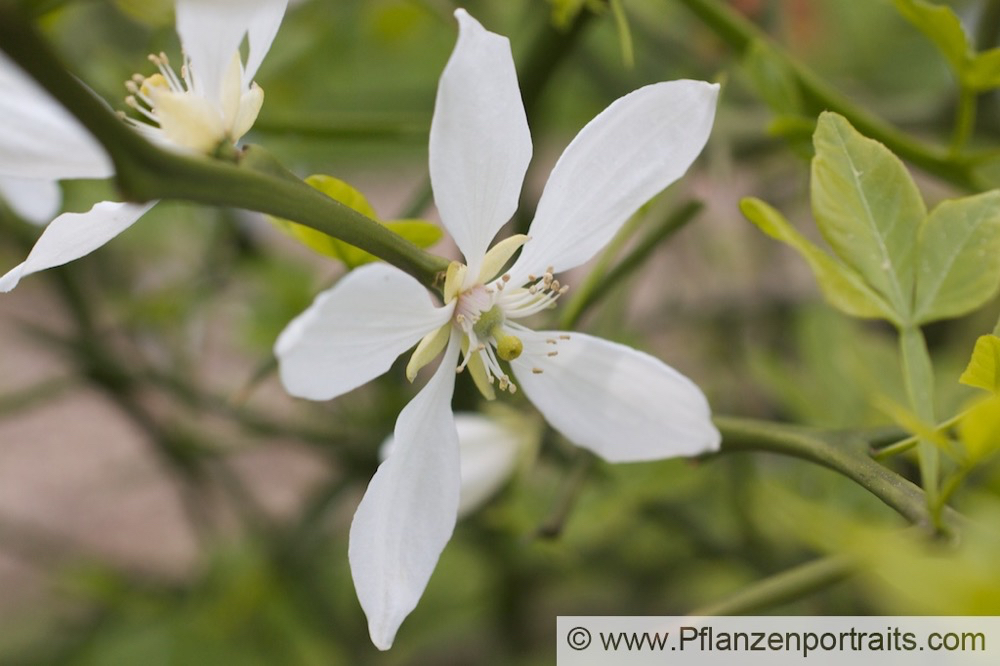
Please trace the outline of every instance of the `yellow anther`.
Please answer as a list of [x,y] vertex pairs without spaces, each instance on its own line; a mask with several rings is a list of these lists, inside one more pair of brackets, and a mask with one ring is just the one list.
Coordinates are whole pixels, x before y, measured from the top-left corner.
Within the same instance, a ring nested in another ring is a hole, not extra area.
[[140,92],[145,95],[149,96],[155,89],[165,90],[169,90],[169,85],[165,78],[160,74],[157,73],[150,76],[143,80],[140,87]]

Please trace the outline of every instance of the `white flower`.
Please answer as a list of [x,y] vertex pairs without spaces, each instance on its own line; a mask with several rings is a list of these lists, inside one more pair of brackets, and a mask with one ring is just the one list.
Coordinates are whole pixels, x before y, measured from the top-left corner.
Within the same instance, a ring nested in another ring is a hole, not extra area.
[[[210,154],[222,145],[236,143],[252,125],[263,101],[263,92],[252,80],[277,31],[288,0],[176,0],[177,29],[185,55],[179,76],[171,67],[164,54],[149,57],[160,71],[149,77],[136,76],[126,84],[131,94],[126,101],[150,122],[125,121],[156,143],[179,151]],[[0,190],[16,210],[42,221],[59,207],[57,180],[71,178],[100,178],[112,175],[112,167],[104,151],[62,107],[9,61],[0,57],[0,88],[5,89],[0,104]],[[47,227],[25,261],[0,278],[0,291],[11,291],[25,275],[73,261],[93,251],[127,229],[157,202],[140,204],[101,202],[85,213],[67,213],[55,218]],[[238,52],[245,37],[248,42],[248,58],[244,66]]]
[[[450,404],[457,369],[468,369],[488,398],[496,386],[514,393],[519,386],[554,427],[574,443],[612,462],[649,460],[715,451],[720,440],[704,396],[691,381],[646,353],[583,334],[528,330],[518,320],[552,305],[564,289],[552,275],[590,260],[641,205],[683,174],[703,148],[713,122],[718,86],[696,81],[675,81],[646,86],[614,102],[579,133],[553,169],[528,235],[508,238],[487,251],[491,239],[514,212],[532,148],[508,40],[487,30],[459,9],[460,38],[440,80],[430,139],[430,174],[440,217],[465,257],[466,264],[452,263],[444,287],[444,305],[438,308],[422,285],[405,273],[384,264],[367,265],[348,274],[288,326],[276,343],[282,380],[292,395],[319,400],[334,398],[388,371],[395,358],[419,342],[407,369],[410,377],[443,349],[443,359],[428,383],[402,411],[395,426],[395,451],[378,467],[351,526],[349,556],[356,589],[375,646],[388,650],[402,621],[417,603],[454,526],[460,501],[459,440]],[[508,259],[524,246],[510,270],[498,276]]]

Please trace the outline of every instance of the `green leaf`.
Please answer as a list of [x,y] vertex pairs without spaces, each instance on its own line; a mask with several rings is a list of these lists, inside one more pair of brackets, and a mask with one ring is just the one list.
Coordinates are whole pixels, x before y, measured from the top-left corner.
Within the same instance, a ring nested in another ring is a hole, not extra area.
[[922,0],[894,0],[894,4],[902,16],[929,38],[948,61],[957,77],[964,81],[965,74],[972,60],[973,49],[958,17],[951,8],[926,2]]
[[1000,394],[977,403],[968,410],[958,424],[958,434],[972,463],[978,462],[1000,449]]
[[1000,337],[993,335],[983,335],[977,341],[969,363],[959,380],[963,384],[993,392],[995,394],[1000,395]]
[[960,316],[978,308],[991,299],[1000,287],[1000,191],[995,190],[978,195],[943,202],[932,211],[920,231],[915,298],[914,318],[919,323]]
[[813,212],[821,232],[839,258],[862,277],[867,284],[884,297],[900,321],[911,322],[912,318],[917,232],[927,213],[919,191],[902,162],[885,146],[858,133],[844,117],[831,112],[825,112],[820,115],[814,138],[815,154],[812,164],[811,192]]
[[[398,220],[387,222],[382,222],[369,202],[360,191],[343,181],[327,175],[313,175],[305,179],[306,183],[334,199],[360,213],[383,224],[390,229],[407,240],[422,248],[430,247],[441,239],[443,232],[434,224],[420,220]],[[284,219],[269,217],[277,226],[313,250],[342,262],[350,269],[379,260],[375,256],[340,240],[311,228]]]
[[852,316],[867,318],[883,318],[899,325],[899,319],[885,300],[867,285],[859,275],[824,252],[799,233],[778,211],[759,199],[746,198],[741,201],[740,209],[746,217],[768,235],[796,249],[809,264],[826,298],[831,305]]

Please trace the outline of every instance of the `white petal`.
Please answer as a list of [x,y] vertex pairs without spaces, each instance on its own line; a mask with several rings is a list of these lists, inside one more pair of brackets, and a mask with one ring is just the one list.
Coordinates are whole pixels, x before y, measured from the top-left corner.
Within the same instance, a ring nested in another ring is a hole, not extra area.
[[42,270],[61,265],[84,256],[97,249],[128,228],[154,205],[156,201],[143,204],[132,204],[113,202],[101,202],[85,213],[65,213],[56,218],[47,226],[24,262],[10,271],[0,279],[0,292],[7,292],[14,288],[23,277]]
[[511,273],[520,279],[530,273],[542,274],[549,265],[559,272],[581,265],[603,248],[625,222],[639,207],[682,175],[702,150],[712,127],[719,85],[699,81],[679,80],[646,86],[618,99],[582,129],[560,157],[546,185],[528,234],[533,239],[526,244]]
[[61,206],[62,194],[59,184],[51,180],[17,178],[6,176],[0,176],[0,198],[4,199],[15,213],[29,222],[40,225],[48,223],[58,212]]
[[72,115],[0,51],[0,119],[0,176],[7,176],[55,180],[71,178],[104,178],[113,174],[113,167],[104,150]]
[[[641,461],[700,454],[718,449],[721,437],[711,421],[709,406],[701,390],[689,379],[650,355],[620,344],[577,333],[553,346],[544,339],[558,339],[560,332],[539,332],[524,335],[525,352],[512,365],[520,387],[553,427],[574,443],[590,450],[611,462]],[[550,357],[545,353],[558,350],[558,355]],[[533,373],[533,368],[541,368],[542,374]]]
[[247,29],[248,33],[248,55],[246,64],[244,68],[244,80],[247,90],[259,67],[270,48],[279,28],[288,4],[288,0],[264,0],[258,3],[257,9],[252,15]]
[[[511,428],[494,419],[475,413],[457,413],[454,418],[459,440],[461,489],[458,513],[459,519],[477,509],[497,492],[514,472],[522,445],[523,438]],[[391,436],[381,445],[380,456],[384,459],[390,457],[395,447],[395,438]]]
[[436,308],[426,289],[412,277],[393,267],[383,264],[370,264],[357,269],[346,275],[332,288],[320,294],[311,306],[288,325],[276,342],[275,350],[284,387],[294,396],[316,400],[328,400],[353,389],[386,372],[398,356],[414,345],[427,334],[449,321],[454,304]]
[[453,336],[441,364],[430,381],[400,414],[395,427],[395,448],[392,455],[379,466],[354,517],[350,531],[349,558],[357,595],[368,618],[371,640],[381,651],[389,648],[401,623],[416,605],[454,528],[457,516],[460,482],[458,438],[450,405],[459,350],[458,336]]
[[508,39],[486,30],[462,9],[454,12],[461,26],[458,41],[440,80],[430,133],[429,160],[433,191],[441,219],[465,257],[472,277],[478,275],[478,267],[493,237],[515,212],[525,173],[531,157],[531,142]]
[[250,51],[244,74],[244,89],[248,91],[250,82],[275,36],[287,5],[287,0],[176,0],[176,25],[185,53],[191,64],[196,90],[216,107],[221,109],[224,78],[234,53],[239,49],[244,37],[249,37]]

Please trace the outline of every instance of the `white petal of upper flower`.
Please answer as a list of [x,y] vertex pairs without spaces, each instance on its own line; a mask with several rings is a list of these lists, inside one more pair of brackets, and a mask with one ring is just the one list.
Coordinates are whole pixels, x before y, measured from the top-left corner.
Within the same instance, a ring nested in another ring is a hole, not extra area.
[[176,26],[186,55],[190,62],[196,91],[221,109],[223,84],[234,53],[239,49],[244,37],[248,37],[250,49],[247,65],[244,69],[244,90],[249,89],[249,84],[275,36],[287,6],[287,0],[176,0]]
[[565,150],[555,166],[539,201],[535,217],[528,234],[533,239],[526,244],[511,273],[519,279],[530,273],[541,275],[549,265],[559,272],[575,267],[590,259],[606,244],[637,209],[683,174],[702,150],[712,127],[719,86],[701,81],[681,80],[654,84],[638,89],[617,100],[585,126]]
[[471,279],[478,275],[478,266],[497,231],[515,213],[523,180],[533,150],[508,39],[486,30],[462,9],[455,12],[460,28],[458,41],[440,80],[430,133],[429,166],[435,201],[443,223],[464,255]]
[[[555,347],[546,343],[545,339],[559,339],[559,332],[538,332],[523,335],[524,353],[511,364],[520,387],[553,427],[574,443],[590,450],[611,462],[632,462],[693,455],[718,450],[721,437],[711,420],[709,406],[701,390],[689,379],[652,356],[623,345],[574,332],[568,340],[560,339]],[[559,351],[557,356],[546,356],[552,350]],[[539,375],[532,368],[543,369]]]
[[73,116],[0,51],[0,160],[0,176],[54,180],[73,178],[103,178],[114,174],[113,166],[103,149]]
[[328,400],[353,389],[386,372],[398,356],[417,343],[422,337],[445,324],[450,318],[454,304],[439,308],[434,305],[426,289],[412,277],[391,266],[377,263],[363,266],[347,274],[332,288],[320,294],[311,306],[288,325],[276,341],[275,350],[284,387],[294,396],[318,400]]
[[[458,512],[459,519],[477,509],[498,491],[514,472],[522,445],[522,438],[517,432],[494,419],[474,413],[457,413],[454,417],[459,440],[461,488]],[[380,456],[384,459],[390,457],[395,447],[395,437],[390,437],[381,445]]]
[[259,67],[270,48],[279,28],[288,4],[288,0],[262,0],[250,17],[247,30],[248,40],[248,52],[247,59],[244,69],[244,80],[247,87],[253,79]]
[[395,446],[392,455],[379,466],[354,517],[350,531],[349,558],[357,595],[367,616],[371,640],[381,651],[390,648],[401,623],[417,604],[455,525],[459,501],[460,479],[458,437],[450,404],[455,380],[455,366],[459,352],[458,335],[453,337],[441,363],[430,381],[400,414],[395,427]]
[[0,198],[6,201],[15,213],[29,222],[40,225],[48,223],[58,212],[61,206],[62,194],[59,184],[51,180],[18,178],[6,176],[0,176]]
[[65,264],[88,254],[106,243],[129,227],[154,205],[156,201],[143,204],[133,204],[113,202],[101,202],[85,213],[65,213],[57,217],[47,226],[24,262],[10,271],[0,279],[0,292],[7,292],[14,288],[24,276],[49,268]]

